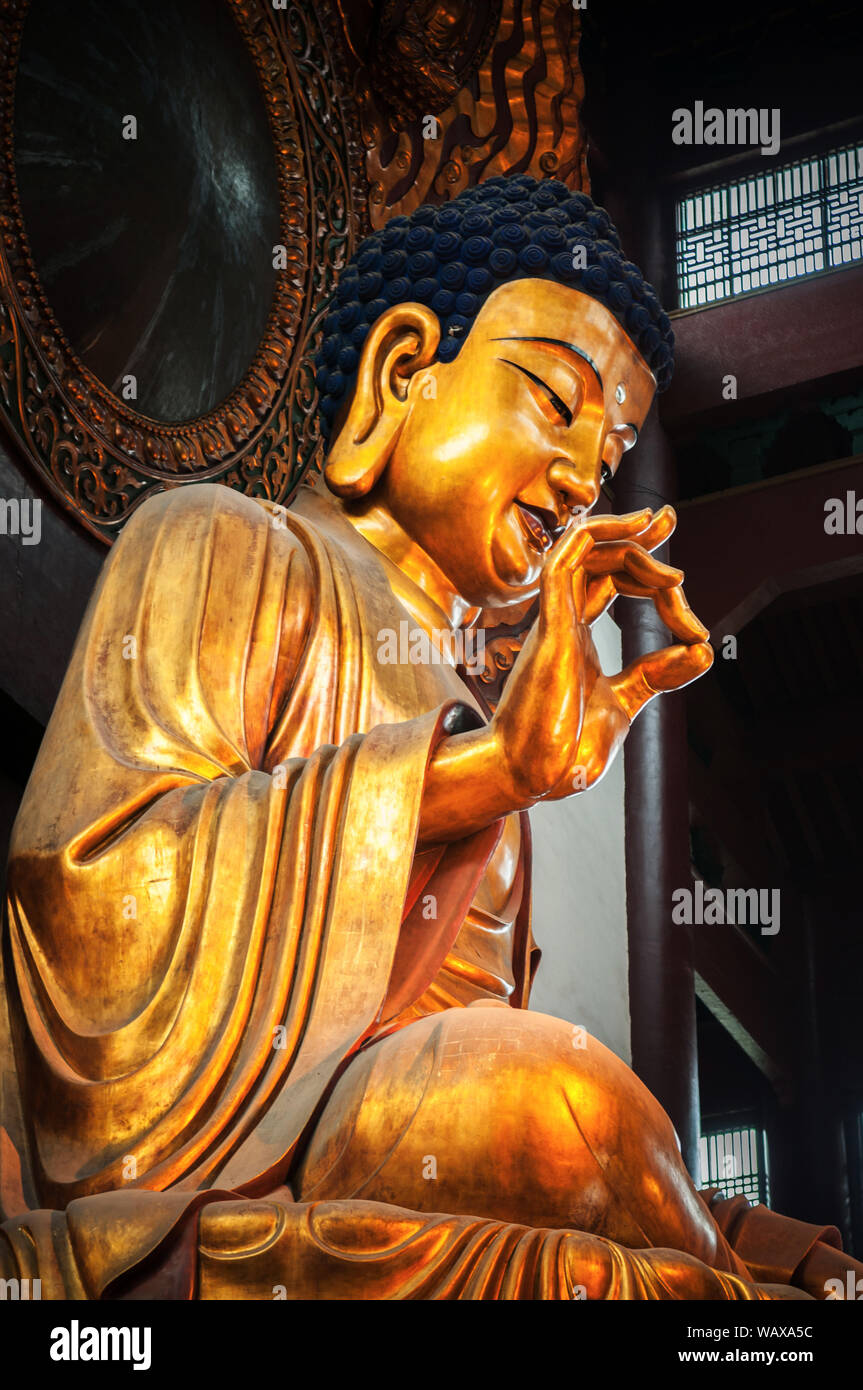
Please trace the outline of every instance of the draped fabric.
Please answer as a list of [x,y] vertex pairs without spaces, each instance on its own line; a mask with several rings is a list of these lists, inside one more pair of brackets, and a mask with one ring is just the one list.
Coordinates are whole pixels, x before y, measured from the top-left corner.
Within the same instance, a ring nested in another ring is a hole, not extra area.
[[[425,766],[453,702],[414,690],[416,717],[393,722],[374,656],[373,635],[387,615],[369,608],[394,601],[384,583],[355,585],[343,549],[301,518],[209,484],[180,489],[146,502],[115,545],[93,597],[13,832],[8,879],[6,964],[12,1033],[30,1131],[17,1137],[24,1199],[64,1208],[70,1199],[120,1186],[255,1189],[283,1172],[298,1139],[337,1068],[379,1022],[410,884]],[[497,830],[437,853],[430,886],[456,855],[460,866],[415,967],[419,988],[429,982],[452,944]]]
[[[761,1301],[806,1295],[756,1284],[670,1250],[632,1250],[580,1231],[543,1229],[473,1216],[418,1213],[371,1201],[290,1203],[261,1199],[238,1201],[223,1193],[192,1194],[121,1191],[77,1199],[62,1213],[34,1212],[0,1229],[0,1278],[40,1279],[43,1299],[169,1299],[232,1300],[241,1287],[244,1299],[265,1301],[314,1298],[470,1301],[553,1300],[708,1300]],[[122,1254],[97,1234],[129,1228]],[[146,1256],[156,1248],[161,1256],[154,1265]],[[137,1267],[127,1269],[131,1250]]]
[[727,1197],[719,1188],[705,1189],[702,1195],[718,1227],[757,1280],[771,1283],[792,1284],[804,1260],[818,1243],[836,1250],[842,1251],[842,1241],[838,1229],[832,1225],[819,1226],[777,1214],[761,1203],[753,1205],[742,1195]]

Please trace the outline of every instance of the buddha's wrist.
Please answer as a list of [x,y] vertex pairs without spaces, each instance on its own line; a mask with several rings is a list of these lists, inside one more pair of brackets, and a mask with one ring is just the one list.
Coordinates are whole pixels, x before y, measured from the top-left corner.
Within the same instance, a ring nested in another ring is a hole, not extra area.
[[454,735],[440,742],[432,757],[427,774],[420,819],[419,838],[421,845],[455,840],[482,829],[503,816],[530,807],[536,801],[516,788],[493,724]]

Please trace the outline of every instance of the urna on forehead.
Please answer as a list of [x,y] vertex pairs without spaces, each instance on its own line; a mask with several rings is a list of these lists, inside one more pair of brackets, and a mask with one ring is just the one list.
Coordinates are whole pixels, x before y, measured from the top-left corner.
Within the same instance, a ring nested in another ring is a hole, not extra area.
[[626,259],[608,214],[583,193],[573,193],[563,182],[520,176],[487,180],[440,207],[424,205],[408,217],[397,217],[362,243],[344,272],[324,324],[323,339],[316,361],[322,429],[328,436],[335,416],[354,383],[362,346],[373,323],[394,303],[419,302],[435,312],[442,326],[438,360],[449,363],[457,356],[487,298],[504,283],[527,278],[543,279],[570,286],[605,306],[622,327],[655,378],[659,392],[667,388],[672,375],[674,338],[668,317],[636,265]]
[[621,420],[644,419],[658,384],[631,336],[603,303],[579,290],[547,280],[530,278],[508,282],[495,289],[483,304],[459,360],[471,371],[476,369],[478,355],[490,352],[505,358],[512,348],[540,349],[545,357],[589,372],[608,412]]

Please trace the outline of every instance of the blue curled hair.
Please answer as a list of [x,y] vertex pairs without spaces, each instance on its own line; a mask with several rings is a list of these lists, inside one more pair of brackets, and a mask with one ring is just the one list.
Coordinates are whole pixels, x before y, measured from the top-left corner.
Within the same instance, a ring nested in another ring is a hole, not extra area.
[[[666,390],[672,377],[674,338],[668,316],[636,266],[624,258],[618,235],[606,212],[583,193],[573,193],[561,180],[539,180],[524,174],[510,177],[498,176],[469,189],[442,206],[422,205],[409,216],[397,216],[364,240],[344,270],[323,323],[323,337],[315,361],[322,435],[328,443],[336,413],[355,383],[362,345],[374,321],[395,303],[418,302],[432,308],[442,324],[437,360],[447,363],[455,359],[487,297],[502,284],[525,278],[541,278],[569,285],[603,303],[623,327],[656,378],[658,392]],[[584,247],[584,268],[573,266],[573,250]]]

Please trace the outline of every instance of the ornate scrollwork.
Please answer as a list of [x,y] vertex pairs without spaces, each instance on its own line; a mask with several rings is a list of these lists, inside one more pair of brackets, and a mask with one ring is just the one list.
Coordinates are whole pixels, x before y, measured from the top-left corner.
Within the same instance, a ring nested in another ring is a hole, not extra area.
[[[369,221],[375,229],[394,216],[411,212],[421,203],[454,197],[466,187],[495,175],[519,172],[558,177],[576,189],[587,189],[586,142],[580,120],[584,84],[578,60],[579,17],[568,0],[503,0],[502,6],[465,6],[458,0],[427,1],[426,5],[407,7],[426,14],[424,38],[417,32],[419,15],[405,16],[403,6],[384,5],[382,19],[390,12],[391,42],[388,58],[375,42],[355,78],[354,92],[361,119],[369,192]],[[478,9],[491,17],[494,32],[469,27],[467,16]],[[448,33],[456,56],[446,65],[439,50],[443,36]],[[419,74],[407,92],[405,70],[411,54]],[[430,136],[425,116],[436,117],[437,132]],[[461,80],[454,93],[449,70]],[[423,94],[427,105],[419,107],[418,94]]]
[[80,362],[51,311],[28,244],[17,188],[14,158],[13,109],[17,63],[29,0],[6,0],[0,7],[0,131],[0,411],[47,485],[90,531],[109,541],[149,490],[212,478],[282,503],[289,499],[303,473],[319,454],[313,362],[321,309],[353,247],[364,189],[344,85],[334,80],[332,58],[316,4],[294,2],[281,11],[252,0],[227,0],[256,67],[265,99],[277,160],[280,203],[280,236],[286,255],[261,343],[241,382],[219,406],[201,418],[176,424],[162,424],[141,415],[117,397]]
[[482,670],[470,672],[470,684],[485,707],[494,712],[500,699],[507,677],[513,666],[539,611],[538,600],[533,599],[506,614],[509,620],[501,623],[502,609],[484,614],[481,623],[483,629]]
[[393,127],[399,130],[428,113],[439,115],[472,79],[490,47],[500,21],[502,0],[486,0],[480,4],[459,0],[383,0],[375,23],[369,66],[372,87],[381,106],[386,107]]

